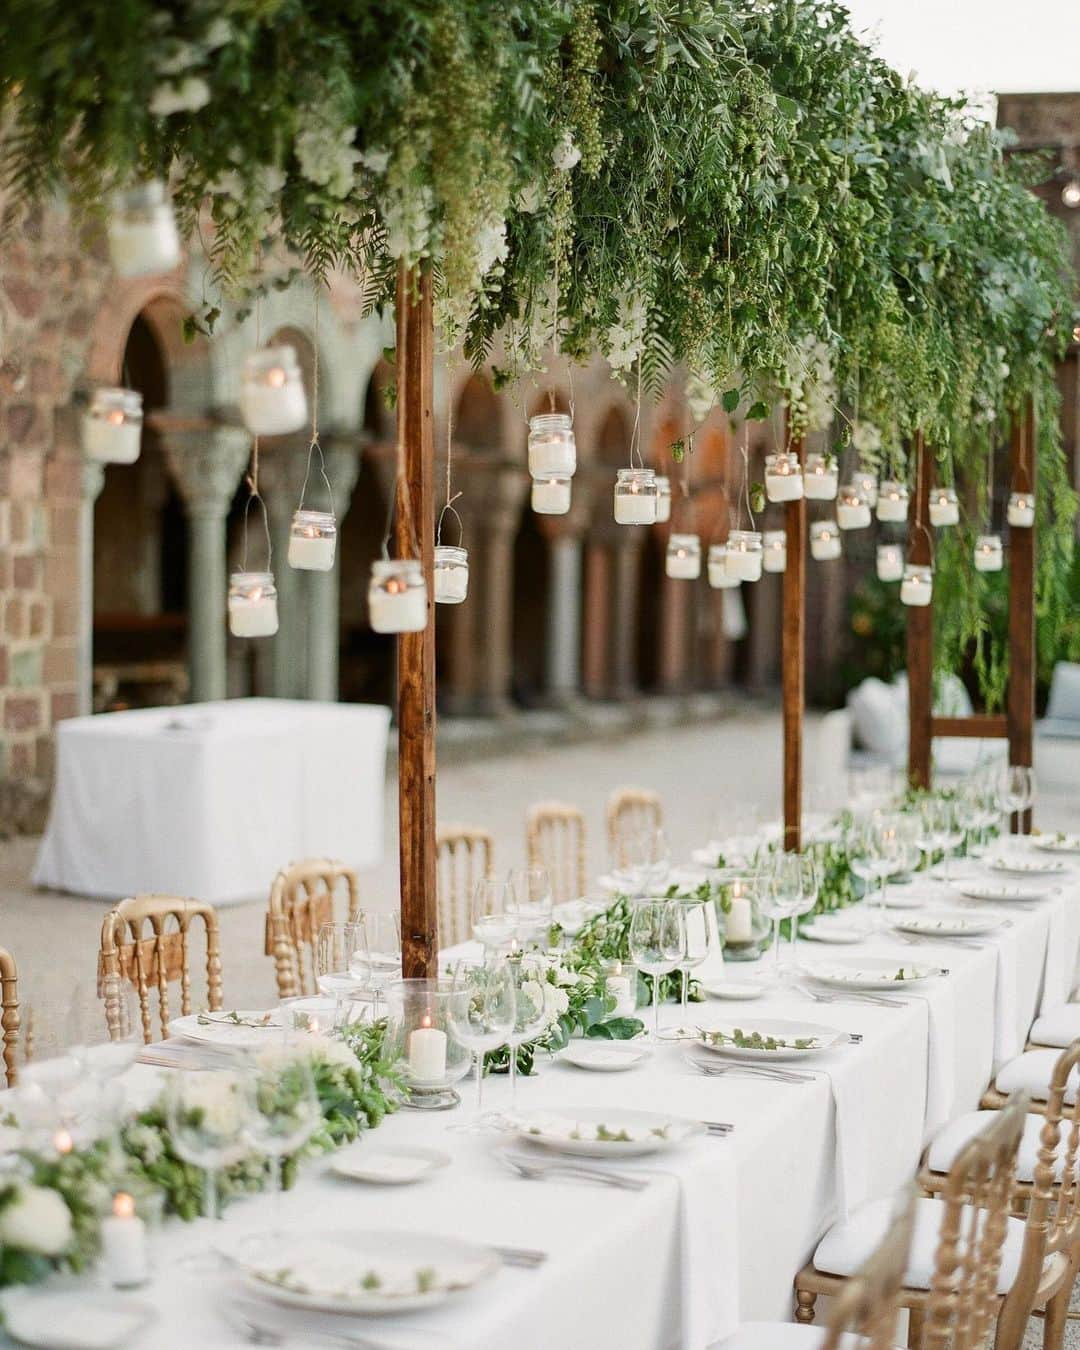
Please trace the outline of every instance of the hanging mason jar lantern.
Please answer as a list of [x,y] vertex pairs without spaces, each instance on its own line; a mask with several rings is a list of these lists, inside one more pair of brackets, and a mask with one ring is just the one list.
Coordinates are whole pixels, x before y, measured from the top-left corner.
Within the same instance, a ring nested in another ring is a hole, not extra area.
[[940,527],[959,524],[959,503],[956,488],[945,486],[932,488],[929,497],[929,518],[931,526]]
[[666,523],[671,518],[672,492],[670,478],[659,474],[656,478],[657,494],[657,506],[656,523]]
[[463,547],[437,544],[434,550],[434,597],[436,603],[451,604],[462,603],[467,597],[469,570],[467,550]]
[[762,536],[756,531],[731,530],[727,542],[726,565],[729,574],[740,581],[754,582],[760,579],[762,573],[763,559]]
[[648,525],[656,522],[658,495],[655,472],[651,469],[637,468],[618,469],[614,493],[614,518],[616,523],[630,525]]
[[139,457],[143,420],[142,395],[135,391],[122,388],[98,388],[93,391],[81,419],[81,436],[84,452],[90,458],[103,463],[134,463]]
[[1001,536],[994,534],[984,534],[977,538],[974,549],[974,565],[976,571],[989,573],[1002,571],[1003,565],[1003,550]]
[[547,413],[531,417],[529,423],[528,448],[528,466],[530,474],[534,479],[541,479],[554,475],[570,477],[576,472],[576,443],[570,415],[563,413]]
[[810,527],[810,549],[812,557],[818,561],[828,561],[840,558],[842,550],[840,533],[836,521],[814,521]]
[[871,504],[859,483],[855,481],[843,486],[839,491],[836,513],[838,527],[842,530],[851,530],[869,527],[871,520]]
[[665,558],[665,570],[667,576],[674,579],[695,580],[701,575],[701,547],[699,535],[692,533],[672,533],[669,538]]
[[1010,526],[1025,528],[1033,526],[1035,522],[1035,501],[1033,493],[1019,492],[1011,492],[1007,508],[1007,521]]
[[726,561],[727,553],[727,544],[712,544],[708,551],[708,578],[710,587],[720,590],[736,589],[740,584],[739,579],[728,572]]
[[772,502],[784,502],[802,499],[804,492],[803,472],[798,455],[793,452],[781,452],[767,455],[765,459],[765,480],[767,499]]
[[804,492],[807,499],[822,500],[832,500],[837,497],[838,487],[838,473],[836,461],[833,456],[821,453],[811,453],[806,456],[803,473]]
[[770,530],[764,532],[762,557],[763,561],[763,570],[768,573],[782,573],[786,571],[787,555],[787,536],[785,530]]
[[535,513],[557,515],[566,514],[571,508],[571,480],[569,476],[551,475],[543,478],[533,480],[531,490],[531,508]]
[[421,563],[418,559],[377,559],[372,565],[368,594],[369,621],[373,631],[384,634],[422,631],[427,626],[427,591]]
[[876,505],[878,494],[878,480],[875,473],[859,469],[853,476],[852,484],[862,497],[871,509]]
[[328,571],[333,567],[336,549],[337,527],[333,512],[300,508],[294,513],[291,524],[287,558],[290,567],[301,570]]
[[905,606],[924,607],[930,604],[932,597],[933,574],[931,566],[927,565],[907,563],[904,568],[900,592],[900,600]]
[[877,519],[882,522],[899,523],[907,521],[909,504],[909,490],[905,484],[895,480],[885,480],[879,485],[876,506]]
[[114,269],[123,279],[170,272],[181,262],[181,246],[174,215],[164,184],[159,181],[151,181],[118,193],[114,199],[107,229],[110,257]]
[[272,571],[239,571],[231,574],[228,592],[227,605],[230,632],[235,636],[247,638],[273,636],[278,630],[277,592]]
[[876,573],[879,580],[885,582],[891,582],[901,580],[904,574],[904,566],[903,553],[900,545],[893,543],[884,543],[878,545],[876,553]]
[[264,436],[287,434],[298,430],[305,425],[308,417],[307,401],[296,353],[290,344],[253,351],[246,359],[240,394],[240,408],[246,427],[253,435]]

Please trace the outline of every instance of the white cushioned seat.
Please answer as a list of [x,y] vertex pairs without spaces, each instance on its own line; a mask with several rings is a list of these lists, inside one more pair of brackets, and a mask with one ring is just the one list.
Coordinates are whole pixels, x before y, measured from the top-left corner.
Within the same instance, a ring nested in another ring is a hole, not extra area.
[[904,746],[907,728],[905,711],[892,688],[876,677],[868,677],[847,695],[847,703],[859,743],[867,750],[893,763]]
[[[927,1157],[927,1163],[931,1171],[942,1174],[946,1173],[963,1147],[986,1128],[999,1113],[990,1109],[966,1113],[946,1125],[935,1137],[931,1144]],[[1016,1179],[1022,1182],[1032,1182],[1040,1143],[1040,1135],[1045,1123],[1045,1118],[1037,1114],[1027,1114],[1017,1160]],[[1069,1126],[1064,1123],[1055,1162],[1056,1175],[1060,1178],[1064,1169],[1064,1147]]]
[[[750,1322],[742,1324],[732,1336],[717,1344],[714,1350],[817,1350],[825,1343],[826,1331],[823,1326],[810,1326],[793,1323]],[[866,1338],[846,1333],[840,1343],[844,1350],[857,1350],[867,1344]]]
[[[1048,1048],[1027,1051],[1004,1065],[997,1074],[995,1084],[999,1092],[1007,1095],[1017,1091],[1027,1091],[1032,1098],[1039,1101],[1046,1101],[1049,1091],[1049,1084],[1055,1063],[1059,1057],[1058,1049]],[[1080,1074],[1074,1066],[1066,1085],[1065,1098],[1067,1104],[1075,1103],[1080,1080]]]
[[1067,1004],[1038,1018],[1032,1026],[1029,1039],[1039,1045],[1065,1048],[1080,1036],[1080,1004]]
[[[860,1206],[847,1221],[834,1225],[820,1242],[814,1254],[813,1265],[819,1272],[849,1277],[857,1272],[885,1238],[895,1217],[895,1201],[889,1197]],[[928,1289],[934,1272],[939,1233],[945,1210],[944,1201],[934,1198],[919,1198],[916,1202],[914,1234],[904,1282],[908,1288]],[[1024,1236],[1024,1222],[1020,1218],[1009,1217],[998,1277],[997,1293],[1004,1294],[1013,1285],[1018,1272]]]

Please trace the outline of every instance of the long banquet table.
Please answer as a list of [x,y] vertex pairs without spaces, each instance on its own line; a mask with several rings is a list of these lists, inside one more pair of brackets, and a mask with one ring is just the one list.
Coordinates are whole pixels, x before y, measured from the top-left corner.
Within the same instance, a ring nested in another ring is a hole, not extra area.
[[[748,1319],[791,1319],[793,1278],[832,1219],[867,1199],[884,1197],[913,1174],[926,1139],[941,1122],[976,1107],[997,1065],[1021,1049],[1034,1016],[1067,1000],[1073,988],[1080,934],[1080,877],[1073,873],[1057,895],[1043,901],[1007,906],[1010,923],[970,947],[955,942],[915,948],[878,934],[857,946],[829,947],[799,942],[799,959],[810,963],[831,955],[884,955],[903,963],[941,963],[951,974],[927,987],[899,992],[904,1008],[813,1003],[790,989],[750,1002],[694,1005],[697,1020],[789,1016],[860,1033],[864,1040],[798,1066],[815,1073],[812,1084],[790,1085],[750,1079],[710,1079],[690,1069],[678,1045],[661,1045],[645,1068],[618,1074],[585,1073],[561,1062],[542,1062],[536,1078],[519,1080],[518,1110],[591,1105],[658,1110],[735,1125],[727,1138],[706,1137],[680,1151],[618,1165],[649,1179],[647,1190],[633,1194],[571,1180],[518,1178],[499,1159],[500,1135],[460,1129],[472,1116],[468,1091],[461,1110],[443,1114],[400,1112],[352,1147],[434,1147],[451,1154],[453,1164],[422,1184],[390,1188],[360,1185],[333,1177],[325,1160],[309,1165],[283,1204],[287,1229],[324,1235],[344,1227],[393,1228],[451,1234],[481,1242],[543,1249],[550,1257],[539,1270],[502,1269],[491,1282],[428,1314],[352,1324],[379,1346],[495,1350],[594,1345],[629,1350],[704,1350]],[[173,1222],[158,1239],[157,1278],[143,1294],[161,1314],[136,1345],[157,1350],[192,1344],[211,1350],[242,1345],[223,1317],[237,1287],[226,1268],[217,1282],[185,1274],[174,1259],[199,1242],[196,1230]],[[236,1202],[221,1225],[222,1246],[268,1222],[267,1197]],[[486,1080],[485,1110],[508,1108],[509,1083]],[[152,1090],[154,1069],[138,1065],[132,1073]],[[746,978],[747,966],[726,968],[732,978]],[[307,1328],[341,1324],[308,1319]]]

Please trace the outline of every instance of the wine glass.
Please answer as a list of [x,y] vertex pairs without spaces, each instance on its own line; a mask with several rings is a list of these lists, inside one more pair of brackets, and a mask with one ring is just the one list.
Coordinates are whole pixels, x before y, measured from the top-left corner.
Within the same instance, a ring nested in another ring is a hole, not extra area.
[[505,957],[493,956],[483,966],[461,961],[455,964],[452,975],[452,987],[448,1010],[448,1027],[455,1039],[474,1053],[477,1079],[476,1110],[479,1116],[482,1107],[483,1061],[485,1053],[506,1043],[515,1023],[516,1005],[514,982],[509,962]]
[[517,921],[516,939],[524,945],[542,944],[551,925],[553,905],[552,886],[548,869],[541,866],[533,866],[513,870],[509,873],[508,880],[513,896],[507,898],[506,914],[515,916]]
[[887,886],[889,879],[910,871],[918,860],[919,851],[917,842],[918,824],[913,818],[899,814],[883,818],[878,827],[875,871],[879,881],[878,898],[878,927],[883,931],[887,926]]
[[249,1148],[267,1158],[273,1202],[273,1221],[269,1237],[276,1240],[281,1235],[281,1207],[282,1173],[285,1158],[303,1147],[320,1125],[322,1117],[310,1061],[301,1045],[286,1046],[284,1056],[273,1051],[250,1062],[241,1080],[244,1100],[243,1135]]
[[363,948],[355,953],[350,965],[350,972],[359,974],[365,985],[374,995],[374,1016],[378,1017],[382,990],[389,981],[402,978],[402,950],[399,914],[392,911],[366,911],[363,920]]
[[517,1051],[519,1047],[536,1038],[549,1023],[546,993],[546,973],[542,963],[520,953],[513,953],[508,960],[514,991],[514,1019],[507,1036],[509,1051],[509,1072],[511,1089],[511,1111],[516,1113],[517,1099]]
[[[864,882],[864,900],[869,897],[873,882],[877,879],[878,871],[880,841],[875,818],[867,818],[855,822],[848,833],[847,844],[851,871]],[[865,920],[867,927],[870,921]]]
[[659,1039],[659,998],[661,977],[677,968],[685,955],[685,926],[680,902],[673,900],[644,900],[634,904],[629,931],[629,951],[632,959],[640,970],[651,976],[653,986],[654,1038]]
[[777,983],[784,983],[781,955],[781,924],[783,919],[794,916],[803,902],[804,881],[803,876],[803,859],[798,853],[779,851],[767,865],[761,892],[765,913],[773,919],[775,955],[773,980]]
[[804,853],[801,857],[799,902],[794,912],[789,944],[791,965],[793,969],[797,962],[798,918],[811,913],[815,909],[820,892],[821,880],[821,869],[816,858],[812,854]]
[[483,878],[475,883],[471,903],[472,936],[487,949],[497,950],[510,947],[515,937],[517,925],[515,914],[517,902],[513,883],[492,878]]
[[690,972],[702,964],[708,956],[710,943],[708,910],[710,902],[695,899],[689,900],[682,899],[674,901],[681,907],[684,933],[683,953],[677,967],[681,973],[681,1020],[679,1026],[660,1033],[662,1039],[671,1040],[697,1039],[701,1036],[698,1029],[688,1024],[688,996]]
[[[170,1073],[165,1086],[165,1114],[172,1147],[182,1160],[204,1171],[203,1216],[207,1223],[206,1236],[215,1231],[219,1216],[218,1195],[218,1174],[221,1169],[242,1157],[245,1149],[245,1097],[241,1074],[232,1069],[198,1070],[180,1070]],[[187,1259],[186,1264],[208,1272],[220,1270],[220,1257],[208,1249]]]
[[1036,787],[1034,770],[1027,766],[1015,765],[1008,765],[1002,772],[998,788],[998,804],[1003,815],[1007,817],[1015,814],[1018,819],[1018,831],[1022,832],[1024,814],[1031,808],[1034,800]]
[[314,953],[316,980],[320,993],[335,1000],[337,1007],[336,1023],[340,1023],[346,1005],[363,986],[367,964],[365,916],[361,915],[355,921],[323,923],[318,929]]

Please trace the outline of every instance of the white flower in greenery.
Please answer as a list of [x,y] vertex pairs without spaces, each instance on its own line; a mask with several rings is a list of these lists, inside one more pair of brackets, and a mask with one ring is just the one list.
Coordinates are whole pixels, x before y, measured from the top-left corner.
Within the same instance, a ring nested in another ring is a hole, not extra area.
[[185,1090],[184,1103],[186,1110],[201,1111],[204,1127],[209,1131],[222,1136],[227,1136],[236,1132],[239,1124],[240,1108],[239,1084],[234,1075],[229,1073],[199,1075]]
[[481,226],[477,236],[476,247],[476,265],[478,275],[482,277],[497,263],[506,259],[508,252],[508,243],[506,235],[506,224],[504,220],[488,222]]
[[390,158],[390,152],[383,148],[373,148],[360,153],[360,162],[372,173],[381,175],[386,171]]
[[861,453],[874,454],[882,448],[882,436],[880,431],[872,422],[858,421],[853,424],[851,436],[851,443],[855,450]]
[[200,62],[202,54],[198,47],[190,43],[177,39],[171,39],[163,43],[155,63],[157,71],[162,75],[177,75],[192,68]]
[[45,1256],[57,1256],[69,1247],[73,1234],[72,1217],[67,1205],[58,1192],[49,1188],[27,1185],[17,1187],[14,1195],[0,1210],[0,1245]]
[[164,1142],[162,1136],[154,1129],[145,1125],[134,1125],[126,1132],[125,1141],[128,1147],[147,1165],[151,1166],[160,1160],[164,1153]]
[[384,203],[383,214],[387,232],[387,248],[391,256],[414,259],[424,254],[427,250],[430,235],[433,200],[432,191],[425,186],[392,193]]
[[538,211],[543,200],[544,190],[540,182],[534,181],[524,187],[518,194],[515,203],[516,208],[524,214],[533,214]]
[[150,102],[150,112],[156,116],[165,117],[182,112],[196,112],[210,101],[210,88],[205,80],[197,76],[190,76],[177,83],[163,83],[156,88]]
[[569,1007],[569,996],[564,989],[548,983],[544,987],[544,995],[545,1011],[547,1022],[550,1025],[557,1021],[562,1014],[566,1013]]
[[700,376],[692,374],[687,377],[685,393],[688,407],[693,423],[697,425],[704,421],[716,402],[716,394],[709,382]]
[[552,153],[552,158],[555,169],[561,172],[569,172],[581,160],[581,151],[576,145],[569,130],[563,132]]
[[332,107],[321,105],[307,110],[305,123],[296,136],[294,146],[301,172],[308,181],[324,188],[335,198],[345,198],[352,188],[356,165],[360,162],[361,154],[353,146],[357,128],[345,124],[333,114]]
[[233,39],[233,29],[228,20],[220,16],[213,19],[203,36],[202,40],[207,49],[214,50],[228,44]]
[[617,322],[607,331],[608,361],[614,370],[628,369],[635,361],[643,349],[647,323],[647,310],[643,299],[640,294],[631,295],[624,290],[619,297]]

